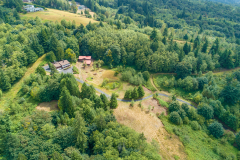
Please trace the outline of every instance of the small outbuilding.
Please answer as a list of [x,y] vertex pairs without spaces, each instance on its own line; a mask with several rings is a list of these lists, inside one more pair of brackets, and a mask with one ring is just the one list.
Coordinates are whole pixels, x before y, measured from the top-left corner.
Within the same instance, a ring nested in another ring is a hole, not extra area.
[[91,56],[79,56],[78,60],[79,62],[83,62],[86,63],[89,67],[92,63],[92,61]]

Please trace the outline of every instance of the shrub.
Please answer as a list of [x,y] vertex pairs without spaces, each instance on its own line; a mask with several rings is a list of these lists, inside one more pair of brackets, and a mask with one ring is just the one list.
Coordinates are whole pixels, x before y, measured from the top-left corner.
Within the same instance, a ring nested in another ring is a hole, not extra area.
[[186,116],[186,112],[182,109],[181,108],[178,112],[178,113],[182,119]]
[[1,88],[0,91],[0,100],[3,94]]
[[222,124],[217,122],[213,122],[213,123],[209,125],[208,129],[210,133],[211,134],[215,137],[218,138],[222,136],[224,132],[224,130]]
[[231,144],[233,144],[235,139],[235,136],[233,132],[231,131],[225,131],[224,135],[224,139],[225,139]]
[[169,106],[169,111],[171,112],[175,111],[178,112],[179,111],[181,107],[178,101],[172,101]]
[[161,106],[169,108],[167,107],[169,107],[167,102],[158,97],[156,98]]
[[25,102],[25,100],[22,96],[17,102],[20,104],[23,104],[21,103]]
[[183,138],[183,144],[186,145],[190,143],[190,139],[189,136],[185,135]]
[[142,74],[144,79],[146,80],[144,81],[148,81],[150,77],[150,75],[148,71],[144,71]]
[[119,71],[115,71],[114,76],[117,76],[119,73]]
[[218,146],[214,146],[213,150],[214,154],[215,152],[218,156],[220,152],[220,150]]
[[206,118],[206,119],[210,119],[214,116],[213,115],[214,112],[212,107],[204,103],[205,104],[201,104],[198,109],[197,112],[198,110],[198,114],[199,114]]
[[175,111],[171,113],[169,117],[170,121],[175,124],[180,125],[182,124],[182,120],[179,114]]
[[189,118],[188,117],[184,117],[183,122],[183,124],[189,124]]
[[79,74],[79,71],[77,67],[75,66],[73,66],[73,73],[75,74]]
[[197,121],[192,121],[191,124],[191,128],[194,130],[199,130],[200,128],[200,127]]

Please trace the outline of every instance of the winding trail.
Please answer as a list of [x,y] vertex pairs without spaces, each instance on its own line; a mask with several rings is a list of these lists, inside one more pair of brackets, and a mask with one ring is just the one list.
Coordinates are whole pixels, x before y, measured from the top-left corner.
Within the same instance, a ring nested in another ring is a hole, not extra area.
[[[154,96],[152,95],[154,94],[150,95],[146,97],[140,99],[134,100],[135,102],[145,100]],[[95,88],[96,90],[97,91],[105,95],[106,95],[106,97],[110,98],[111,96],[101,90],[97,88]],[[195,108],[196,108],[196,107],[188,102],[185,101],[177,98],[177,100],[181,102],[191,106]],[[131,100],[129,100],[121,99],[117,98],[118,101],[127,102],[131,102]],[[170,96],[162,93],[158,93],[159,96],[163,96],[168,97]],[[77,81],[83,84],[85,82],[82,80],[78,80],[80,79],[75,78]],[[86,83],[88,87],[90,85]]]

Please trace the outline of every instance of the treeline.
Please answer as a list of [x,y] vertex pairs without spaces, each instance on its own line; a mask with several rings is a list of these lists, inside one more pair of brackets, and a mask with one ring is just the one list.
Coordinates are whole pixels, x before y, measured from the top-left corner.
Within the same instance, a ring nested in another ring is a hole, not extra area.
[[[2,154],[8,159],[15,159],[30,160],[41,159],[45,160],[50,159],[54,160],[73,159],[136,159],[150,159],[157,160],[162,159],[158,153],[159,148],[157,142],[153,141],[151,145],[146,142],[146,138],[143,134],[139,134],[125,126],[118,124],[110,108],[115,108],[117,104],[116,96],[113,95],[109,101],[105,95],[97,96],[94,87],[83,84],[81,91],[79,91],[77,82],[72,74],[55,74],[51,76],[46,75],[38,69],[36,74],[31,74],[25,81],[19,93],[20,97],[10,105],[9,109],[4,112],[0,117],[0,126],[1,142],[0,149]],[[40,102],[45,102],[53,100],[58,100],[59,111],[50,112],[34,110],[35,106],[26,99],[32,98]]]
[[35,0],[34,3],[35,4],[50,8],[52,8],[62,10],[71,10],[71,7],[68,1],[66,0],[53,0],[55,1],[51,0]]
[[8,24],[1,24],[1,51],[0,55],[1,59],[0,76],[0,88],[4,91],[10,89],[12,84],[19,80],[25,73],[28,66],[33,63],[41,56],[47,52],[47,58],[51,63],[55,60],[61,60],[66,59],[72,62],[76,62],[76,56],[79,56],[79,48],[78,41],[73,35],[73,31],[76,27],[75,22],[66,22],[64,19],[61,24],[57,23],[48,23],[43,24],[39,18],[23,21],[21,20],[22,24],[20,24],[15,27],[13,27]]
[[[169,27],[172,27],[176,29],[181,29],[187,26],[194,26],[190,28],[201,33],[204,30],[211,30],[215,36],[222,37],[233,37],[240,38],[239,29],[239,7],[227,5],[219,3],[210,2],[202,1],[192,1],[190,2],[185,0],[183,1],[178,0],[170,1],[166,1],[162,0],[157,2],[153,0],[147,1],[137,0],[114,0],[116,1],[104,0],[99,1],[91,0],[76,0],[79,2],[89,7],[93,11],[97,13],[100,17],[111,18],[119,19],[118,13],[119,14],[129,17],[135,21],[141,26],[162,27],[164,23]],[[107,9],[108,7],[113,8],[118,10],[115,16],[110,16]],[[130,21],[123,21],[124,23]],[[103,5],[105,9],[101,7]],[[105,18],[101,18],[102,21]],[[197,26],[198,30],[195,30]]]
[[239,84],[239,79],[240,71],[236,71],[235,73],[229,74],[222,78],[214,77],[212,73],[209,72],[203,76],[200,76],[196,78],[189,76],[183,79],[175,80],[175,77],[169,78],[165,77],[156,79],[159,86],[169,88],[169,89],[174,88],[179,88],[184,89],[186,93],[190,92],[192,95],[184,98],[190,99],[196,103],[199,104],[198,109],[198,113],[206,119],[210,119],[214,117],[222,121],[226,125],[232,129],[236,131],[239,127],[239,119],[238,104],[240,92]]
[[[136,67],[139,70],[146,70],[154,72],[175,72],[183,78],[193,73],[211,71],[217,68],[231,68],[238,67],[240,63],[239,57],[239,53],[236,49],[234,52],[227,48],[222,48],[218,38],[211,45],[207,38],[199,38],[198,36],[194,39],[192,44],[187,42],[182,46],[175,42],[171,39],[167,41],[168,37],[172,38],[167,29],[162,33],[153,28],[149,34],[150,40],[147,35],[133,31],[129,29],[121,30],[112,29],[111,25],[104,25],[104,29],[100,24],[99,27],[95,24],[89,24],[89,25],[85,28],[93,32],[86,33],[86,30],[78,30],[83,36],[79,39],[80,51],[83,55],[90,55],[97,59],[102,59],[106,65],[112,66],[116,66],[120,64],[132,66]],[[139,30],[139,32],[144,32],[144,30]]]

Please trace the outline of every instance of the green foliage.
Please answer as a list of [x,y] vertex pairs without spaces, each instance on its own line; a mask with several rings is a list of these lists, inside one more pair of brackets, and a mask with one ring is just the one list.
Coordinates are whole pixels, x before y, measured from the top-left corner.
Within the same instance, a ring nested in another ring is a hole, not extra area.
[[168,106],[170,112],[174,112],[174,111],[178,112],[179,111],[181,107],[178,101],[173,101],[169,104],[169,108]]
[[206,118],[207,120],[213,118],[213,114],[214,112],[212,107],[204,103],[202,105],[201,103],[198,107],[198,111],[197,109],[198,113],[199,114]]
[[131,98],[133,99],[137,99],[139,97],[138,93],[139,95],[137,88],[135,86],[133,90],[131,93]]
[[192,129],[195,130],[200,130],[200,126],[198,122],[196,121],[192,121],[190,124]]
[[47,53],[46,58],[49,62],[53,62],[57,59],[56,58],[55,54],[51,51],[52,52]]
[[139,98],[144,97],[145,93],[142,86],[140,85],[138,88],[138,98],[141,97]]
[[112,109],[116,109],[118,105],[117,101],[116,94],[113,93],[110,100],[110,108]]
[[77,67],[75,66],[73,66],[73,70],[74,74],[79,74],[79,71]]
[[162,98],[157,97],[156,99],[157,99],[159,104],[164,107],[168,107],[167,108],[169,107],[168,103],[161,99]]
[[170,113],[169,120],[173,123],[179,125],[181,125],[183,123],[181,118],[178,113],[179,112],[174,111]]
[[3,94],[1,89],[0,91],[0,99],[1,99]]
[[40,66],[38,67],[37,68],[35,72],[41,74],[39,75],[45,76],[46,74],[46,72],[44,68]]
[[208,128],[208,129],[211,135],[212,134],[214,137],[219,138],[223,135],[224,131],[222,124],[218,123],[219,122],[215,122],[211,124],[210,124]]

